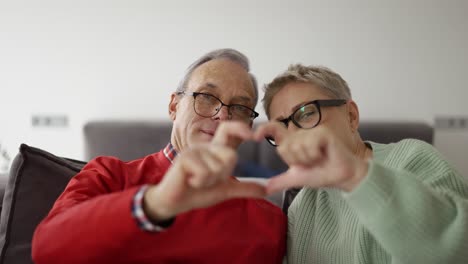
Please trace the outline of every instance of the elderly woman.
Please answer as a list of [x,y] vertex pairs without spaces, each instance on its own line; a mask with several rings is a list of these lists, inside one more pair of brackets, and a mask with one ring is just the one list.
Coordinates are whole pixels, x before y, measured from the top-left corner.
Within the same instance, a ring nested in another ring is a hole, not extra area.
[[289,208],[288,252],[287,257],[289,263],[468,263],[468,183],[431,145],[410,138],[393,144],[383,144],[363,141],[358,133],[359,119],[358,107],[352,99],[348,85],[338,74],[324,67],[307,67],[300,65],[294,65],[265,87],[264,107],[270,122],[257,130],[255,136],[257,140],[264,137],[277,147],[278,153],[290,167],[288,171],[270,180],[267,186],[269,193],[292,187],[303,187]]

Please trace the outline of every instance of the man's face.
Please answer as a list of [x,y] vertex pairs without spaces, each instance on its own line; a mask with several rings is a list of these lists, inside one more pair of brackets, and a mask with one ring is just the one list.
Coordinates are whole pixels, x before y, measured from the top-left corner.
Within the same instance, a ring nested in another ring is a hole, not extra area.
[[[241,104],[253,109],[255,106],[255,94],[252,82],[247,72],[238,64],[226,59],[217,59],[205,63],[194,70],[189,80],[186,88],[186,92],[201,92],[213,95],[219,98],[224,104]],[[194,97],[187,95],[180,95],[172,94],[171,101],[169,105],[170,116],[173,121],[173,129],[171,137],[171,142],[177,151],[182,151],[193,144],[211,141],[219,123],[228,120],[228,109],[224,106],[214,117],[203,117],[194,112]]]

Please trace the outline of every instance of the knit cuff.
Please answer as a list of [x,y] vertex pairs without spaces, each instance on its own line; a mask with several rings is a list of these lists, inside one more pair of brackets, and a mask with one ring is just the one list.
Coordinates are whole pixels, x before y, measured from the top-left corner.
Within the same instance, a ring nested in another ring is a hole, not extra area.
[[168,220],[157,224],[152,223],[145,213],[143,209],[143,198],[145,191],[148,189],[149,185],[143,185],[138,191],[135,195],[133,199],[132,208],[132,214],[136,221],[139,227],[144,231],[157,232],[165,231],[165,229],[171,226],[174,220],[174,217]]

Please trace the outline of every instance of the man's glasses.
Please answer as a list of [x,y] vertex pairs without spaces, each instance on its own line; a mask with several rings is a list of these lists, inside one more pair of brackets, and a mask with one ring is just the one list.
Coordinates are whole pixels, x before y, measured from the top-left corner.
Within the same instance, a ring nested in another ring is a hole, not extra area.
[[[298,128],[309,129],[315,127],[320,123],[321,119],[321,107],[338,106],[344,105],[347,101],[343,99],[330,99],[326,100],[315,100],[304,104],[297,109],[288,117],[277,121],[283,123],[287,128],[291,120]],[[274,146],[278,146],[275,141],[273,137],[266,137],[267,141]]]
[[238,104],[232,104],[228,105],[224,103],[218,98],[210,94],[206,93],[194,92],[189,92],[183,91],[181,92],[177,92],[178,95],[188,95],[194,97],[194,103],[193,105],[195,113],[203,117],[207,117],[207,118],[215,116],[219,112],[223,106],[226,106],[228,110],[229,119],[241,121],[246,122],[250,122],[260,115],[252,109],[246,106]]

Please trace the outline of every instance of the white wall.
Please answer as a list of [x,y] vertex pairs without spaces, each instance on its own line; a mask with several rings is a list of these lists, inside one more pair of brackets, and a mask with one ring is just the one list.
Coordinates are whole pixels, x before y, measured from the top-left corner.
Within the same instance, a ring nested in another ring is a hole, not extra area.
[[465,176],[468,177],[468,161],[467,157],[468,145],[468,130],[446,129],[437,129],[434,138],[434,143],[436,147],[444,156],[448,158],[451,163]]
[[[468,68],[468,1],[380,1],[366,0],[344,1],[246,1],[179,1],[67,0],[15,1],[0,0],[0,139],[14,154],[20,142],[44,148],[56,154],[81,159],[83,155],[82,128],[86,120],[110,118],[119,119],[167,119],[167,105],[170,93],[174,90],[186,67],[199,56],[212,49],[223,47],[233,47],[248,55],[260,83],[268,82],[289,64],[297,62],[326,65],[339,72],[350,84],[355,99],[360,106],[362,119],[395,120],[421,120],[432,123],[435,116],[468,115],[466,76]],[[59,129],[39,129],[31,127],[31,114],[66,114],[70,120],[70,127]]]

